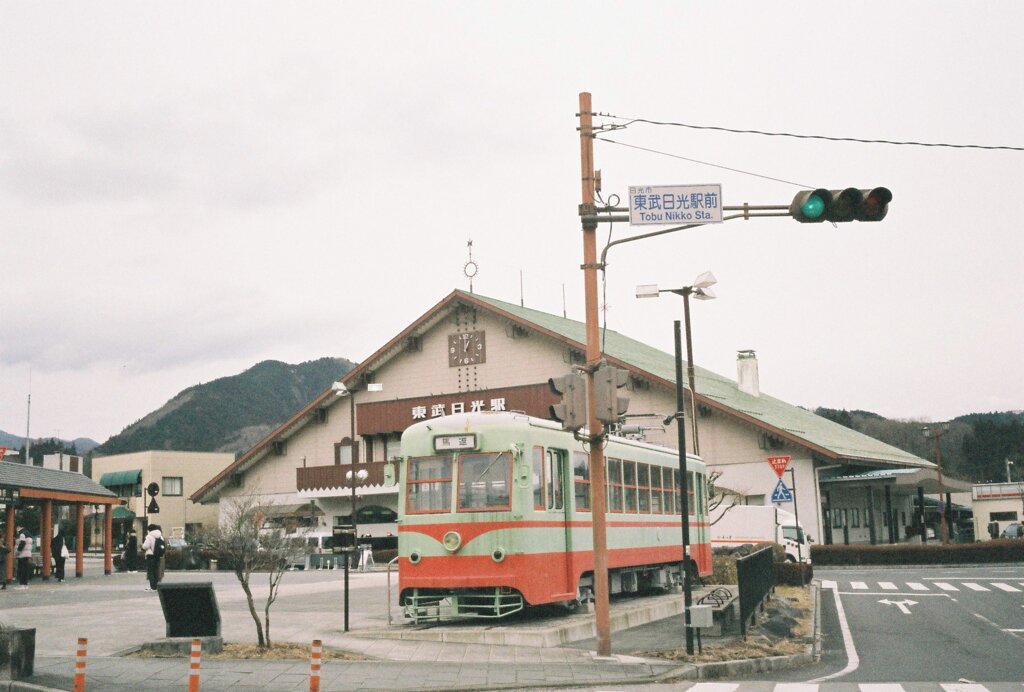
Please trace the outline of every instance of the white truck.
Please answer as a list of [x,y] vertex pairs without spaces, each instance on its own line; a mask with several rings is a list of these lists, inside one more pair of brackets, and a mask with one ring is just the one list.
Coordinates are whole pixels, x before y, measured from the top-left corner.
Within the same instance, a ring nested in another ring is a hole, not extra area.
[[803,528],[794,515],[787,511],[771,505],[722,505],[712,512],[710,528],[712,547],[725,547],[736,548],[745,545],[768,542],[778,543],[784,547],[788,561],[810,563],[810,541]]

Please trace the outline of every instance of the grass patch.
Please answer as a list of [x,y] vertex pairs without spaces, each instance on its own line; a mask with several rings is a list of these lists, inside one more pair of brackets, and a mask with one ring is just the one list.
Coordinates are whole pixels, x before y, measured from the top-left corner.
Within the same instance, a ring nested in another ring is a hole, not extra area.
[[635,652],[637,656],[666,659],[681,662],[704,663],[800,654],[804,652],[812,632],[810,597],[810,587],[778,586],[767,607],[782,605],[795,610],[799,613],[795,618],[797,622],[792,631],[793,636],[788,638],[774,638],[760,631],[760,625],[764,615],[760,613],[756,625],[747,629],[747,640],[739,639],[718,643],[704,643],[703,652],[687,656],[685,648],[675,649]]
[[[223,652],[214,654],[203,651],[202,658],[207,659],[246,659],[269,660],[307,660],[311,658],[311,646],[287,643],[275,644],[269,649],[262,649],[255,644],[231,643],[225,643]],[[373,660],[368,657],[358,654],[338,649],[323,647],[321,656],[322,660]],[[141,650],[130,654],[131,657],[146,658],[168,657],[148,650]],[[187,653],[174,656],[176,658],[188,658]]]

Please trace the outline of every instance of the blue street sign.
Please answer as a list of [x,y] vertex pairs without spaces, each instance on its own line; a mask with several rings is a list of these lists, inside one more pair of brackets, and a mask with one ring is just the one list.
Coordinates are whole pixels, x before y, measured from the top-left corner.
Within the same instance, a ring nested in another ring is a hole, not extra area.
[[780,479],[775,487],[771,497],[771,502],[775,503],[790,502],[794,500],[791,492],[781,479]]

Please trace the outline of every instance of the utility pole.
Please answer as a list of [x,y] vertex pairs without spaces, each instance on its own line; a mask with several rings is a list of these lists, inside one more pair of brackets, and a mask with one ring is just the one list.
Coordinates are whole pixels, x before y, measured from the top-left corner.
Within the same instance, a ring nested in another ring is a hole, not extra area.
[[596,416],[594,373],[601,357],[599,331],[597,241],[596,237],[595,176],[593,153],[593,115],[590,92],[580,92],[579,97],[579,123],[581,158],[581,202],[579,213],[583,221],[583,264],[585,291],[586,351],[587,370],[588,432],[591,440],[589,462],[591,485],[591,505],[594,565],[595,617],[598,656],[611,656],[611,641],[609,607],[609,588],[607,558],[605,461],[600,439],[604,432],[603,425]]

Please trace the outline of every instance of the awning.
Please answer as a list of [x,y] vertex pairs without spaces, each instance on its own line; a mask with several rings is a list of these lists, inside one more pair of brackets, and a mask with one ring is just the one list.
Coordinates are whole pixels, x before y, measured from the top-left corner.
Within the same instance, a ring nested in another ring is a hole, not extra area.
[[112,514],[112,520],[134,519],[136,515],[126,507],[118,506],[113,509]]
[[902,468],[900,469],[878,469],[854,474],[820,478],[820,484],[824,486],[842,483],[855,483],[888,485],[907,488],[922,488],[925,493],[933,494],[963,492],[971,492],[972,483],[944,475],[940,484],[937,468],[928,468],[910,469]]
[[141,483],[141,468],[134,470],[116,471],[104,473],[101,477],[99,483],[103,486],[108,488],[113,487],[129,485],[135,485]]
[[265,517],[299,517],[324,516],[324,511],[317,506],[308,502],[300,504],[280,505],[272,505],[264,508]]

